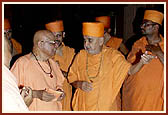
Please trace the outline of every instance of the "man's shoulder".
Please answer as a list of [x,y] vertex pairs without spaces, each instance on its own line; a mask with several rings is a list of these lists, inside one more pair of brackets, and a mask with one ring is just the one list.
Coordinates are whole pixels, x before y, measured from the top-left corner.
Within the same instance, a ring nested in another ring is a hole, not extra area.
[[147,37],[143,36],[138,40],[133,44],[143,43],[146,42],[146,38]]
[[75,49],[68,46],[66,46],[64,45],[65,50],[72,51],[74,52]]
[[113,48],[111,48],[107,47],[105,50],[105,56],[111,60],[112,58],[112,60],[116,60],[117,58],[121,57],[125,58],[123,54],[119,51]]
[[79,59],[77,60],[82,59],[83,59],[87,53],[84,49],[80,50],[76,55],[76,59]]
[[29,61],[30,61],[30,53],[25,55],[24,55],[20,57],[15,61],[18,63],[24,63],[24,64]]

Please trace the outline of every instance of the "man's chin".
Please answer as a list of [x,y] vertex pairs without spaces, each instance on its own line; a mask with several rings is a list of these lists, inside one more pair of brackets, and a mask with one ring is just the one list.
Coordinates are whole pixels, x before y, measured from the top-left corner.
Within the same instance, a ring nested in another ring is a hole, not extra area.
[[89,51],[87,50],[88,53],[92,55],[95,55],[96,53],[92,51]]
[[60,47],[62,45],[60,44],[55,44],[55,47],[56,49]]
[[142,35],[145,35],[143,36],[148,35],[146,33],[142,33]]
[[91,54],[93,53],[89,50],[85,50],[90,54]]

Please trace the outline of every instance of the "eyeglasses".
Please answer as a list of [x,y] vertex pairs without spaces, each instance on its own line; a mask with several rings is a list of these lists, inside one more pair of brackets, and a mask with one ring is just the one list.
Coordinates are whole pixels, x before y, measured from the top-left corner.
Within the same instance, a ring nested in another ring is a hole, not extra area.
[[59,38],[63,36],[61,34],[57,34],[56,36],[55,34],[55,38]]
[[9,39],[11,38],[12,34],[12,30],[10,29],[6,30],[4,30],[4,36]]
[[141,26],[147,27],[151,25],[156,25],[156,23],[149,23],[145,22],[140,25]]
[[6,30],[4,30],[4,34],[7,34],[12,33],[12,30],[10,29]]
[[55,40],[53,41],[40,41],[42,42],[46,42],[52,45],[55,45],[56,41]]

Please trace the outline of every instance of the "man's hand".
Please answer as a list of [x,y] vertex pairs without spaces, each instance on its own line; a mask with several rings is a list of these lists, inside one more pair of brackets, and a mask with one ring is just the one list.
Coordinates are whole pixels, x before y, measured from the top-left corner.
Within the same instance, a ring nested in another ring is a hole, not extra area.
[[162,52],[162,51],[159,45],[159,44],[155,45],[146,45],[146,47],[145,47],[147,51],[149,51],[156,55],[159,55],[157,54]]
[[53,100],[55,97],[53,94],[46,92],[48,91],[42,90],[33,90],[33,98],[39,98],[40,100],[48,102]]
[[146,52],[142,55],[141,56],[140,62],[143,64],[147,64],[154,58],[156,58],[156,56],[154,56],[147,54],[147,51],[144,51]]
[[136,64],[131,66],[128,72],[129,75],[132,75],[136,73],[142,68],[144,64],[148,64],[153,58],[156,58],[156,56],[149,55],[147,51],[145,51],[145,52],[142,56],[141,54],[141,58],[140,61]]
[[76,88],[79,88],[84,91],[86,92],[90,92],[92,89],[92,84],[86,81],[76,81],[71,84]]
[[80,88],[84,91],[86,92],[90,92],[92,89],[92,84],[86,81],[82,81],[80,86],[82,86]]
[[63,92],[57,100],[58,101],[60,101],[64,99],[66,95],[65,92],[60,89],[56,90],[62,92]]
[[33,96],[32,89],[29,87],[25,86],[21,89],[21,93],[20,93],[24,101],[27,106],[28,107],[29,107],[33,100]]

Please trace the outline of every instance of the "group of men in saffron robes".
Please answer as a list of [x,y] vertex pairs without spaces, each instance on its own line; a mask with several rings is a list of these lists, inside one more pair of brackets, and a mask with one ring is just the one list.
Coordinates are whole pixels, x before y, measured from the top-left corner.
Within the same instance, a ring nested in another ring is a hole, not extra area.
[[[110,17],[106,16],[96,17],[95,22],[82,22],[83,27],[82,29],[84,41],[84,49],[82,50],[75,56],[75,51],[74,49],[64,45],[63,40],[65,36],[64,28],[62,20],[58,20],[45,24],[46,30],[40,30],[35,33],[33,41],[34,45],[32,52],[19,58],[14,64],[11,69],[18,82],[18,86],[22,85],[31,87],[33,91],[36,91],[36,96],[34,96],[33,100],[29,107],[29,111],[122,111],[164,111],[164,40],[159,31],[161,25],[162,27],[163,13],[153,10],[146,10],[144,16],[143,22],[141,26],[143,37],[134,43],[133,47],[126,60],[123,54],[128,54],[127,50],[123,44],[122,46],[122,39],[114,37],[110,35]],[[74,94],[72,92],[72,87],[76,88]]]

